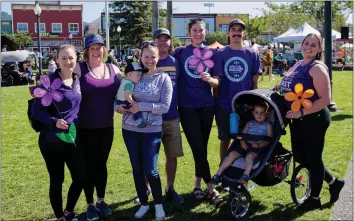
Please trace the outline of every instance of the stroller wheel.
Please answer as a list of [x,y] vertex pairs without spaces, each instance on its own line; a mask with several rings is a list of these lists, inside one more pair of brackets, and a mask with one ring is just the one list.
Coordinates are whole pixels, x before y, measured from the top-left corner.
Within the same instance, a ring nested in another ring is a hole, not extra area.
[[300,166],[297,166],[293,174],[290,187],[291,189],[291,196],[294,203],[298,205],[302,203],[303,201],[309,197],[311,192],[311,188],[310,175],[308,170],[302,165],[298,165]]
[[228,205],[230,213],[230,214],[234,219],[239,220],[245,218],[249,211],[251,202],[251,196],[247,190],[243,190],[241,191],[231,191],[228,200]]

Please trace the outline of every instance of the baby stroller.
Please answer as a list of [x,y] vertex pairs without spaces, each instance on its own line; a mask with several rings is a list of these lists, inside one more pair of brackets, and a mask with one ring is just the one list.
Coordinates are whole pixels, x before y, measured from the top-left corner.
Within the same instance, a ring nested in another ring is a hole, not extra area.
[[[254,104],[264,101],[269,104],[269,113],[268,120],[273,126],[273,137],[251,135],[239,133],[233,135],[235,139],[231,145],[235,142],[240,142],[239,139],[251,141],[272,140],[269,149],[265,155],[255,160],[254,165],[249,177],[253,182],[260,186],[273,186],[285,180],[289,173],[289,168],[292,156],[292,152],[285,149],[279,141],[281,136],[286,134],[285,129],[287,125],[285,116],[286,110],[283,104],[283,98],[278,94],[272,90],[268,89],[258,89],[254,90],[241,92],[235,95],[232,102],[233,112],[238,114],[240,118],[238,131],[242,131],[247,122],[253,119],[252,112],[252,108]],[[222,173],[222,186],[230,188],[228,204],[230,215],[235,219],[240,219],[245,218],[249,211],[251,203],[251,196],[247,186],[239,183],[238,180],[243,173],[245,166],[245,159],[242,157],[235,160],[231,166]],[[290,183],[291,189],[291,195],[294,203],[299,204],[309,196],[310,192],[310,180],[309,173],[305,167],[301,165],[297,166],[294,160],[293,167],[294,167],[292,179],[284,182]],[[230,152],[230,147],[225,155],[226,157]]]

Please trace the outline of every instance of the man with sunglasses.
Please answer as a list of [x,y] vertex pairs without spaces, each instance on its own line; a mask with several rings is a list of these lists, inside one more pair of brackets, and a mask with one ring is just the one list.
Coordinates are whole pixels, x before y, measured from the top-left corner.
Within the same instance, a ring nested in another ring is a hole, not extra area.
[[171,36],[169,30],[164,28],[159,28],[155,30],[153,37],[155,43],[156,43],[159,50],[159,55],[160,57],[156,67],[161,70],[162,70],[169,75],[172,81],[173,91],[172,99],[169,111],[163,115],[163,135],[162,140],[165,150],[166,159],[166,163],[165,167],[167,179],[166,196],[166,200],[171,200],[176,202],[180,204],[184,202],[183,197],[178,194],[174,189],[174,184],[177,166],[177,158],[183,156],[182,143],[179,120],[179,113],[177,107],[177,84],[178,80],[177,71],[177,66],[175,58],[168,54],[171,47]]
[[227,34],[230,40],[230,45],[218,50],[218,52],[222,66],[222,75],[220,79],[220,83],[218,96],[216,98],[216,113],[215,117],[218,129],[218,137],[220,141],[220,158],[222,159],[230,143],[229,129],[230,127],[229,118],[232,111],[232,101],[234,96],[239,92],[258,88],[258,77],[261,72],[262,74],[261,62],[258,54],[251,48],[245,46],[243,42],[243,38],[246,34],[245,29],[245,25],[243,21],[239,19],[235,19],[230,22]]

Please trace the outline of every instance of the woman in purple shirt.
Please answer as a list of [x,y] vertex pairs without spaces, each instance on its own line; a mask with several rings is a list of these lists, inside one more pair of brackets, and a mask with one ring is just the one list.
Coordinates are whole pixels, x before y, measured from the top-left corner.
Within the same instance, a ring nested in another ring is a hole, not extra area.
[[[88,220],[95,220],[99,218],[99,215],[108,215],[113,212],[104,201],[107,179],[107,162],[111,148],[114,134],[113,117],[114,113],[112,109],[115,97],[120,84],[121,73],[117,67],[111,64],[105,64],[104,62],[107,58],[107,51],[103,40],[101,36],[97,34],[89,34],[85,39],[84,62],[79,63],[76,67],[76,73],[80,73],[80,80],[82,91],[82,100],[79,115],[80,122],[79,127],[79,135],[84,151],[88,174],[89,186],[84,189],[88,206],[86,216]],[[93,198],[94,188],[96,188],[97,199],[96,206],[93,204],[94,200]]]
[[[214,203],[219,204],[222,200],[221,196],[214,188],[214,186],[211,182],[211,177],[209,165],[207,158],[207,147],[214,116],[214,100],[211,91],[211,87],[216,88],[219,84],[219,77],[221,73],[221,67],[220,60],[214,50],[211,59],[215,62],[212,68],[205,68],[203,72],[199,73],[197,69],[198,64],[194,65],[189,64],[189,59],[197,57],[192,53],[195,48],[200,49],[203,55],[209,49],[203,45],[206,33],[205,24],[203,20],[199,19],[192,19],[188,24],[188,31],[190,35],[192,44],[188,45],[184,49],[179,48],[172,55],[177,59],[180,73],[179,74],[180,77],[178,87],[178,106],[180,114],[180,119],[183,130],[190,146],[192,150],[195,163],[195,180],[193,194],[197,200],[203,200],[207,197]],[[208,197],[201,188],[201,178],[208,185]]]
[[[62,45],[58,51],[58,61],[60,68],[52,74],[48,76],[50,80],[49,90],[41,83],[40,88],[47,93],[41,98],[36,98],[31,109],[33,117],[45,125],[47,127],[40,132],[38,143],[42,154],[45,161],[50,178],[49,196],[51,204],[57,219],[63,221],[76,219],[73,211],[82,190],[82,186],[86,183],[86,176],[82,146],[79,145],[78,139],[69,141],[56,134],[67,134],[70,128],[78,126],[78,113],[81,100],[81,94],[79,78],[73,71],[76,64],[76,59],[75,48],[71,45]],[[62,185],[64,181],[64,164],[66,164],[71,174],[72,182],[69,189],[66,207],[64,212],[62,206]],[[43,97],[54,93],[62,97],[61,101],[57,102],[53,99],[49,106],[43,106],[49,104],[44,102]],[[59,78],[61,81],[59,88],[55,90],[51,90],[55,81],[57,82]],[[75,138],[77,134],[72,134]]]
[[285,116],[291,120],[290,124],[291,140],[294,157],[296,161],[306,166],[310,173],[311,192],[310,197],[297,207],[299,209],[307,211],[321,208],[320,193],[324,179],[329,184],[330,198],[331,204],[338,200],[340,192],[344,185],[344,180],[334,178],[324,166],[322,158],[326,131],[330,124],[330,114],[327,105],[329,105],[331,100],[331,92],[328,68],[321,62],[322,44],[322,38],[316,34],[308,34],[303,41],[301,49],[304,59],[296,63],[293,68],[288,71],[282,80],[280,87],[280,92],[284,95],[285,103],[289,110]]

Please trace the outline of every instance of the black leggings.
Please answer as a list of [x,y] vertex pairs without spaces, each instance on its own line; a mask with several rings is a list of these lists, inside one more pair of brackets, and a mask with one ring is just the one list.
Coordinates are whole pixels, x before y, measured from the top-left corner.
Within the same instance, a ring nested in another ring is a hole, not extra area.
[[183,107],[179,107],[180,117],[181,124],[184,132],[192,151],[195,163],[195,176],[203,179],[205,183],[209,183],[211,179],[210,169],[207,157],[207,149],[209,137],[213,121],[214,115],[214,105],[209,107],[191,108]]
[[296,161],[304,165],[309,170],[311,179],[311,197],[318,197],[320,194],[324,180],[329,183],[333,178],[333,177],[325,167],[322,158],[322,154],[324,146],[325,138],[326,131],[330,124],[330,114],[328,108],[324,108],[324,109],[318,112],[308,115],[304,116],[302,120],[298,119],[294,120],[290,123],[291,141],[294,158]]
[[86,198],[87,204],[93,203],[93,199],[94,189],[96,186],[96,193],[98,198],[104,198],[106,189],[108,172],[107,171],[107,162],[111,148],[113,140],[114,133],[114,129],[112,128],[86,129],[79,129],[79,136],[82,146],[84,150],[84,154],[87,168],[88,180],[87,186],[84,190]]
[[85,166],[84,163],[83,151],[78,143],[76,147],[73,144],[48,142],[45,137],[45,132],[41,132],[39,136],[39,144],[40,150],[45,161],[50,178],[49,196],[52,207],[56,217],[58,218],[63,216],[62,197],[62,185],[64,181],[65,162],[70,172],[72,180],[68,193],[66,208],[67,211],[72,212],[73,211],[82,191],[83,185],[85,185],[87,179]]

